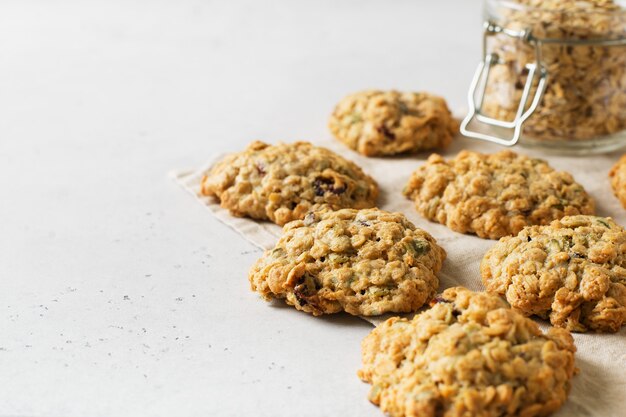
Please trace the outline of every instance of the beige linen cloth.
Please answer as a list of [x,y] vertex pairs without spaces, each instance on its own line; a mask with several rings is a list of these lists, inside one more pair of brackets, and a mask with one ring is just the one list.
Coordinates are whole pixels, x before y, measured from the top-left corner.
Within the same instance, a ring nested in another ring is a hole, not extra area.
[[[320,146],[324,146],[355,162],[376,180],[380,186],[379,207],[386,210],[402,212],[416,225],[431,233],[445,249],[448,255],[440,275],[440,291],[450,286],[461,285],[473,290],[483,290],[479,270],[479,264],[484,254],[496,241],[456,233],[439,224],[430,222],[420,217],[415,210],[412,202],[406,199],[401,192],[412,171],[422,164],[430,153],[426,152],[416,156],[381,158],[368,158],[350,150],[337,141],[326,140],[314,142]],[[560,417],[571,416],[593,416],[626,417],[626,327],[616,334],[574,334],[577,351],[576,360],[580,373],[574,378],[573,385],[568,401],[556,415]],[[607,175],[610,168],[619,157],[618,153],[598,156],[578,157],[568,157],[546,154],[535,150],[517,147],[515,151],[548,160],[555,169],[571,172],[575,177],[595,199],[598,215],[612,217],[619,223],[626,226],[626,211],[613,195]],[[217,155],[201,169],[173,172],[174,179],[221,221],[233,228],[246,239],[262,249],[272,248],[280,235],[281,227],[267,222],[258,222],[250,219],[233,217],[214,200],[199,195],[201,176],[221,156]],[[450,158],[463,148],[484,152],[495,152],[504,148],[484,142],[462,138],[457,138],[449,149],[441,154]],[[381,322],[383,318],[362,318],[375,325]],[[540,323],[545,330],[548,324]]]

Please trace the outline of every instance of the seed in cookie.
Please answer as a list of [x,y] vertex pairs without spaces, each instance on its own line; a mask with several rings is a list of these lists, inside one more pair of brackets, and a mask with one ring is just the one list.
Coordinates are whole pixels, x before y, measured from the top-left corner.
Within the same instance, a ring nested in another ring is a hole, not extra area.
[[339,102],[329,120],[329,128],[338,140],[355,150],[367,156],[394,155],[404,153],[413,153],[423,150],[446,147],[458,130],[458,123],[452,116],[444,99],[427,93],[418,93],[370,90],[350,95]]
[[229,210],[233,215],[241,217],[245,216],[261,220],[269,220],[281,226],[292,220],[302,219],[307,212],[320,205],[326,204],[335,209],[344,208],[366,208],[374,206],[378,191],[377,183],[362,171],[360,167],[327,149],[314,146],[308,142],[282,143],[271,145],[258,141],[250,144],[245,151],[229,155],[213,167],[202,179],[201,194],[216,197],[221,201],[221,206]]
[[483,154],[464,150],[448,162],[438,154],[431,155],[425,164],[414,172],[403,192],[409,198],[415,201],[417,211],[427,219],[441,223],[453,230],[462,233],[475,234],[483,238],[497,239],[504,236],[517,234],[523,227],[536,224],[543,225],[567,215],[594,214],[594,202],[581,185],[575,182],[571,174],[554,170],[547,162],[507,151],[490,154]]
[[249,276],[252,290],[258,292],[266,299],[277,298],[282,299],[299,310],[318,315],[345,311],[351,314],[369,316],[392,312],[399,313],[416,311],[435,293],[439,283],[436,275],[441,268],[446,254],[431,235],[413,225],[403,214],[387,212],[379,209],[345,209],[334,211],[325,208],[316,212],[311,212],[302,220],[291,222],[284,227],[282,236],[274,249],[266,251],[251,269]]
[[487,291],[503,295],[513,308],[526,315],[536,315],[543,318],[548,318],[553,325],[579,332],[590,330],[605,332],[617,332],[626,321],[626,230],[609,218],[581,215],[568,217],[553,221],[549,226],[534,226],[523,229],[517,236],[503,238],[487,252],[481,263],[481,275]]
[[609,174],[611,181],[612,188],[615,195],[619,200],[624,208],[626,208],[626,155],[625,153],[612,168]]
[[460,287],[446,289],[436,300],[431,308],[415,316],[412,320],[396,317],[390,318],[372,331],[362,342],[362,368],[358,373],[359,378],[373,385],[368,398],[390,417],[417,416],[421,417],[508,416],[545,416],[559,409],[568,396],[571,379],[576,372],[574,356],[575,349],[572,336],[565,329],[553,328],[544,335],[536,323],[511,309],[499,297],[485,293],[476,293]]

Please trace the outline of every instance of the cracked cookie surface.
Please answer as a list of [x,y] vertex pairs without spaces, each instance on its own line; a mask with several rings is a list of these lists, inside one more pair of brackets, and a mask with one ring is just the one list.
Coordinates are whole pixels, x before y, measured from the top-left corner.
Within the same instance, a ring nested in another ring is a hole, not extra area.
[[517,234],[523,227],[536,224],[543,225],[567,215],[594,214],[595,208],[594,202],[581,185],[575,182],[571,174],[554,170],[547,162],[508,151],[486,154],[462,150],[455,158],[446,161],[442,156],[433,153],[425,163],[412,174],[403,192],[409,199],[414,200],[417,211],[427,219],[438,222],[457,232],[475,234],[483,238],[497,239],[504,236]]
[[417,152],[423,150],[447,147],[458,130],[458,123],[452,116],[444,99],[427,93],[418,93],[370,90],[349,95],[339,102],[329,120],[329,128],[337,139],[356,151],[367,156],[378,156]]
[[307,212],[321,205],[328,205],[335,209],[350,207],[360,209],[374,206],[378,191],[377,183],[354,163],[325,148],[314,146],[307,142],[281,143],[270,145],[256,140],[250,144],[245,151],[228,155],[214,166],[202,179],[201,194],[218,198],[222,206],[238,217],[249,217],[260,220],[269,220],[281,226],[292,220],[302,219]]
[[446,254],[431,235],[415,226],[401,213],[392,213],[377,209],[344,209],[336,211],[324,209],[309,213],[303,220],[291,222],[284,227],[283,234],[274,249],[266,251],[251,269],[249,275],[252,290],[258,292],[266,299],[277,298],[282,299],[299,310],[318,315],[345,311],[351,314],[371,316],[391,312],[399,313],[416,311],[435,294],[439,283],[436,275],[441,268]]
[[548,226],[535,226],[523,229],[516,237],[505,237],[488,251],[481,263],[481,275],[487,291],[503,295],[512,307],[526,315],[535,315],[549,319],[552,324],[573,331],[592,330],[606,332],[617,332],[626,321],[626,231],[610,218],[590,216],[571,216],[554,221]]
[[545,416],[559,409],[568,396],[571,379],[576,371],[574,360],[575,349],[572,336],[565,329],[553,328],[545,335],[536,323],[509,308],[499,297],[485,293],[476,293],[460,287],[448,289],[434,299],[431,308],[415,316],[412,320],[396,317],[390,318],[372,331],[362,342],[362,366],[357,375],[364,381],[373,384],[368,398],[391,417],[416,416],[422,417],[511,416]]
[[624,208],[626,208],[626,155],[623,155],[613,167],[609,173],[612,188],[615,195],[621,203]]

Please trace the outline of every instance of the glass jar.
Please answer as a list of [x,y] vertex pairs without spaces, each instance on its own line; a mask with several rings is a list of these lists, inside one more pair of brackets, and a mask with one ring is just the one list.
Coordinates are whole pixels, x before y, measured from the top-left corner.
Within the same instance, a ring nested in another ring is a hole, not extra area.
[[467,136],[511,146],[518,142],[523,145],[553,149],[565,153],[605,152],[626,146],[626,7],[614,0],[484,0],[485,25],[483,51],[483,60],[476,71],[469,93],[469,111],[461,126],[462,133]]

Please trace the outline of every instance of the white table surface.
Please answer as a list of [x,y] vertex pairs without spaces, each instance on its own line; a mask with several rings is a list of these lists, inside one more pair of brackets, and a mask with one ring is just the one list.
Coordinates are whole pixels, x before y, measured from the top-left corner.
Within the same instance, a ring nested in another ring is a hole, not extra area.
[[170,169],[198,166],[214,153],[240,149],[255,138],[268,141],[329,138],[326,121],[335,103],[345,94],[368,87],[432,91],[447,98],[452,108],[464,107],[467,88],[480,53],[481,15],[479,0],[324,1],[133,1],[6,1],[0,8],[0,416],[339,416],[380,416],[380,411],[365,399],[369,387],[355,376],[360,364],[360,342],[372,328],[366,321],[344,315],[318,319],[287,307],[266,303],[248,289],[247,270],[261,252],[214,218],[166,177]]

